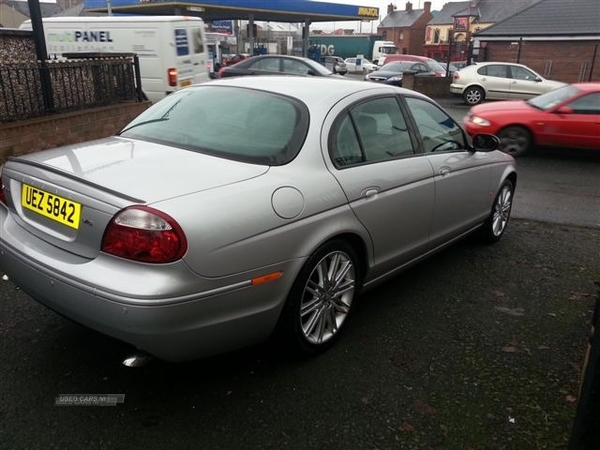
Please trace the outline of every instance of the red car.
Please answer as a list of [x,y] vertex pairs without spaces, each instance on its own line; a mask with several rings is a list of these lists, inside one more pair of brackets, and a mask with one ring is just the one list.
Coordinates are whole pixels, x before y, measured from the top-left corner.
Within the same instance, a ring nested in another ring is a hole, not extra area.
[[223,65],[225,66],[229,66],[237,63],[246,59],[250,57],[250,56],[251,55],[243,53],[245,54],[236,54],[228,58],[223,58]]
[[495,134],[501,141],[501,150],[514,156],[521,155],[534,145],[571,148],[600,149],[600,82],[584,82],[564,86],[528,100],[500,101],[473,106],[463,121],[464,127],[471,136],[482,133]]

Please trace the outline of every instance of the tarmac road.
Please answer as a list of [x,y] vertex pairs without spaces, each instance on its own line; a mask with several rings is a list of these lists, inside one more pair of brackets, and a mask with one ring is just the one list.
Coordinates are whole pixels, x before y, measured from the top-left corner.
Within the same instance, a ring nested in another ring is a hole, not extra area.
[[[185,364],[168,364],[157,361],[136,370],[118,364],[130,347],[74,324],[35,303],[8,281],[0,283],[0,450],[69,449],[377,449],[525,449],[562,447],[568,440],[573,421],[579,378],[596,290],[593,282],[600,279],[598,248],[600,230],[513,219],[502,242],[486,247],[469,241],[459,243],[362,297],[341,341],[325,355],[305,361],[290,360],[264,346]],[[59,395],[101,395],[123,394],[124,402],[111,407],[54,406]]]

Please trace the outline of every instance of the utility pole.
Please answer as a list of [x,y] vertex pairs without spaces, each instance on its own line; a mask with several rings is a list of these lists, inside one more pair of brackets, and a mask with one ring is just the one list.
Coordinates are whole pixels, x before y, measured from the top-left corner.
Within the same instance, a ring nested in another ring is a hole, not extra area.
[[49,72],[47,65],[48,56],[44,33],[41,10],[39,0],[28,0],[28,3],[36,52],[36,56],[41,65],[40,75],[43,93],[44,106],[46,113],[54,110],[53,92]]

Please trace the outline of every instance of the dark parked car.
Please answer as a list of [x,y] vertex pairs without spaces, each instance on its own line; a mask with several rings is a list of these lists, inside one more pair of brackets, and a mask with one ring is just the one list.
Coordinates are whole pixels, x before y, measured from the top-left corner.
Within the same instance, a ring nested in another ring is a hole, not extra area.
[[415,73],[415,76],[435,76],[435,73],[428,68],[425,64],[419,62],[405,61],[399,61],[386,64],[377,71],[365,75],[364,79],[368,81],[382,82],[383,83],[401,87],[404,72],[410,71]]
[[335,74],[322,65],[312,59],[300,57],[280,55],[262,55],[249,58],[231,66],[222,68],[219,72],[219,78],[236,76],[253,75],[280,75],[284,74],[310,76],[331,76]]
[[341,75],[345,75],[348,71],[346,64],[343,58],[336,56],[322,56],[320,62],[327,68],[333,72]]

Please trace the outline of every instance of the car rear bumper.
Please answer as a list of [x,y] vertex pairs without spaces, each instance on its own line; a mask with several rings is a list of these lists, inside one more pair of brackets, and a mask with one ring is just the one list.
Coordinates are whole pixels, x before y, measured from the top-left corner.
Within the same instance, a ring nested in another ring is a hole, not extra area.
[[462,95],[464,88],[463,86],[455,85],[456,84],[451,84],[450,87],[450,92],[453,93],[451,94]]
[[[127,293],[116,292],[80,277],[69,277],[68,265],[81,265],[81,261],[67,263],[57,260],[56,265],[50,265],[35,253],[44,245],[29,241],[27,248],[11,241],[13,236],[5,229],[6,221],[10,222],[4,207],[0,205],[0,270],[7,274],[11,280],[33,298],[53,310],[85,326],[133,345],[138,348],[167,361],[183,361],[207,356],[232,350],[266,340],[273,330],[296,272],[302,264],[302,260],[294,260],[282,265],[284,276],[274,281],[258,285],[247,282],[220,280],[221,288],[203,289],[199,292],[181,296],[172,296],[173,284],[185,284],[185,280],[178,278],[175,272],[171,273],[171,280],[155,298],[136,298]],[[120,284],[130,282],[139,285],[140,279],[123,271]],[[87,270],[91,277],[95,270],[92,259]]]

